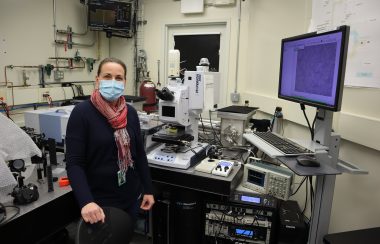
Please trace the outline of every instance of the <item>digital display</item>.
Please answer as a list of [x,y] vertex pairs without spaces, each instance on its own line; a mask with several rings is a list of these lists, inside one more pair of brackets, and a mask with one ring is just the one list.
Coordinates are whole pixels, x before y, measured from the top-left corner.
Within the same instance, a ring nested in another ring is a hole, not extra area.
[[247,202],[260,204],[261,203],[261,199],[258,197],[247,196],[243,195],[242,197],[241,195],[241,201]]
[[259,186],[264,187],[265,181],[265,176],[266,174],[264,173],[252,170],[248,170],[248,174],[247,179],[248,182]]
[[240,229],[236,228],[238,229],[235,229],[235,234],[236,236],[247,237],[252,238],[254,234],[253,230]]

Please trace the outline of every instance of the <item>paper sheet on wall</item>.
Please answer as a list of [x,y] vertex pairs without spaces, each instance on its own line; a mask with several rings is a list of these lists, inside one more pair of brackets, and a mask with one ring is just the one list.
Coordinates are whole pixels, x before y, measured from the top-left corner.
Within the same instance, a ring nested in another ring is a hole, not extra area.
[[311,24],[313,29],[319,31],[329,30],[341,25],[350,25],[350,37],[348,55],[346,70],[345,85],[352,86],[380,88],[380,55],[380,1],[376,0],[313,0],[312,19]]

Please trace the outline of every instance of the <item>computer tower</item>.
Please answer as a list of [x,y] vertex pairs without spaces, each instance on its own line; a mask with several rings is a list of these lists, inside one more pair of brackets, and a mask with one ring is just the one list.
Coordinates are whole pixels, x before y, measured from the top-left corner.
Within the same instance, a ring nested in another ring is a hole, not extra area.
[[303,214],[301,212],[298,203],[295,201],[288,200],[283,202],[280,206],[279,211],[279,217],[278,240],[278,244],[306,244],[308,236],[308,228],[304,220]]

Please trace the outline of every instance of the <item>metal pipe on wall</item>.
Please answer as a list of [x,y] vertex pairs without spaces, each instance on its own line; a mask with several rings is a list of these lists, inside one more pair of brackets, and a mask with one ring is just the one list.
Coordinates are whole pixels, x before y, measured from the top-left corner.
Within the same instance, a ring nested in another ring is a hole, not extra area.
[[13,83],[8,81],[7,74],[7,68],[13,69],[14,68],[38,68],[38,69],[42,67],[42,65],[8,65],[4,66],[4,74],[5,82],[4,86],[8,87],[12,87],[7,85],[9,84],[7,83],[12,83],[13,85]]
[[235,73],[235,85],[234,92],[237,93],[238,74],[239,57],[240,43],[240,33],[241,15],[241,6],[242,0],[239,0],[239,4],[238,21],[237,39],[236,62]]
[[[79,35],[86,35],[88,32],[87,17],[86,20],[86,31],[83,33],[75,33],[70,30],[72,29],[68,27],[68,30],[57,30],[56,19],[57,12],[56,9],[57,9],[57,5],[56,0],[53,0],[53,21],[54,41],[54,45],[55,53],[54,57],[57,58],[58,56],[58,49],[57,45],[81,46],[84,47],[92,47],[94,46],[96,42],[95,33],[94,34],[93,42],[88,44],[86,43],[79,43],[73,42],[72,43],[71,38],[67,41],[63,40],[57,40],[57,34],[61,34],[74,35],[72,34]],[[58,69],[60,68],[58,64],[60,60],[56,59],[55,61],[55,65]]]
[[88,8],[86,4],[82,4],[84,5],[85,12],[84,10],[85,14],[82,16],[84,16],[86,29],[84,32],[79,32],[79,33],[71,31],[72,32],[68,32],[67,30],[56,30],[56,33],[59,34],[71,34],[77,36],[83,36],[87,34],[89,30],[88,25],[88,13],[87,8]]
[[70,44],[68,45],[79,46],[90,47],[94,46],[96,42],[94,38],[94,41],[93,42],[88,44],[84,43],[79,43],[67,41],[61,40],[56,40],[55,38],[55,44],[63,45]]
[[[54,36],[54,40],[58,39],[57,38],[56,25],[56,0],[53,0],[53,22]],[[56,44],[55,46],[55,57],[59,56],[58,55],[58,48]],[[58,59],[56,59],[56,65],[58,68]]]

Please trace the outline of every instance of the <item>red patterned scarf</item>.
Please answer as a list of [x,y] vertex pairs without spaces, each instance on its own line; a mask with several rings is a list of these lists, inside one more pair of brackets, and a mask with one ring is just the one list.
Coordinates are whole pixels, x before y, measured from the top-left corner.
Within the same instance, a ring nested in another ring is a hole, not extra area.
[[125,98],[122,96],[118,99],[115,105],[112,105],[103,98],[98,90],[95,90],[91,96],[91,101],[100,113],[107,119],[110,124],[115,130],[114,135],[116,144],[118,149],[118,153],[119,167],[121,171],[126,172],[128,169],[128,167],[133,167],[133,162],[130,150],[130,137],[126,128],[127,124],[127,116],[128,110],[126,104]]

